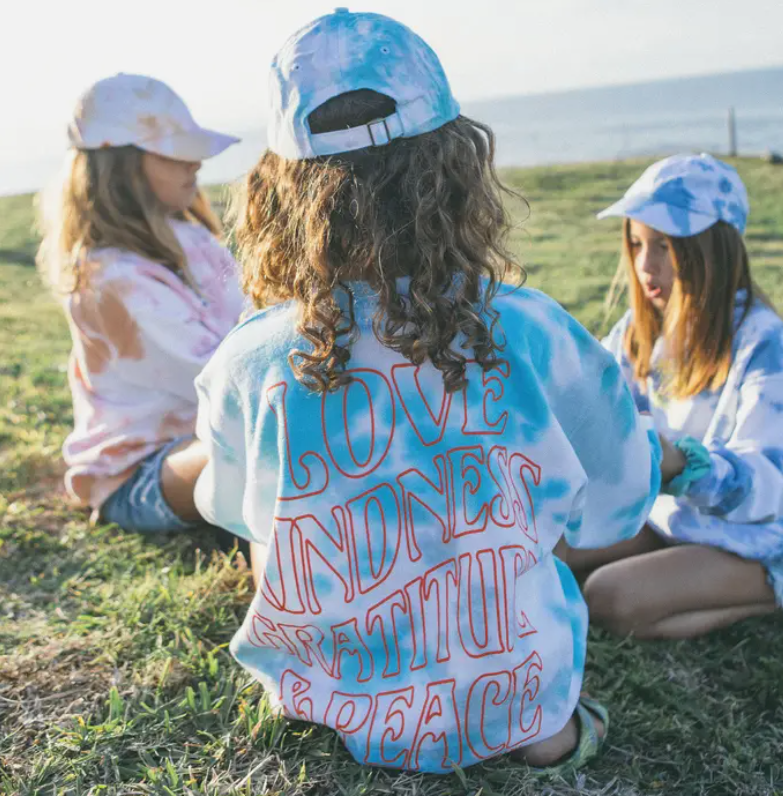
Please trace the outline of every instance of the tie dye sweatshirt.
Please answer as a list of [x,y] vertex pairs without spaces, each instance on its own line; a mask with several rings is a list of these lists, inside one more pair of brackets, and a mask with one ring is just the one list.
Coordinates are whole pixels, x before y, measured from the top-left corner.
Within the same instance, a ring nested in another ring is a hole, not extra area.
[[295,381],[286,360],[291,349],[307,346],[296,334],[297,308],[289,303],[258,313],[231,333],[199,378],[198,435],[210,449],[210,461],[196,487],[197,506],[207,519],[265,547],[264,579],[230,648],[238,660],[263,683],[273,704],[288,716],[332,726],[361,763],[445,773],[550,736],[564,727],[575,708],[583,678],[587,627],[586,607],[571,572],[551,551],[563,534],[574,547],[602,547],[633,536],[644,522],[659,487],[659,447],[640,418],[616,362],[581,326],[542,293],[504,288],[494,302],[507,343],[503,363],[486,373],[474,362],[467,366],[468,386],[457,394],[446,394],[440,373],[429,364],[415,366],[377,341],[370,328],[378,301],[365,284],[353,283],[360,337],[351,347],[349,386],[318,396]]
[[83,264],[84,287],[66,297],[64,305],[74,343],[68,371],[74,410],[74,429],[65,442],[63,453],[67,466],[66,487],[81,503],[98,508],[135,470],[141,461],[171,439],[194,434],[197,402],[194,380],[216,348],[238,320],[243,302],[237,279],[235,262],[223,245],[203,226],[181,221],[171,221],[198,289],[198,294],[167,267],[131,252],[110,248],[91,251]]
[[662,390],[666,358],[664,340],[657,341],[651,359],[652,373],[643,386],[636,382],[624,348],[624,338],[632,317],[630,311],[621,319],[604,342],[621,365],[640,412],[650,412],[657,430],[673,442],[687,435],[700,441],[709,451],[712,469],[681,496],[660,495],[651,513],[650,522],[661,534],[682,542],[716,545],[747,558],[768,562],[783,558],[783,319],[757,299],[744,321],[740,322],[748,294],[738,291],[735,307],[735,337],[733,343],[733,360],[726,383],[717,392],[708,390],[684,400],[669,399]]

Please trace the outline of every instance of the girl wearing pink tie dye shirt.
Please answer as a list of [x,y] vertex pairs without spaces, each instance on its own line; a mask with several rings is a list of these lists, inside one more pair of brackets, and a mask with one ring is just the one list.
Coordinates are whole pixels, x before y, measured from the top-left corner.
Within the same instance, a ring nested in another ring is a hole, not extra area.
[[79,101],[69,131],[72,150],[56,217],[51,218],[39,259],[47,265],[66,312],[74,344],[68,372],[74,407],[74,428],[64,444],[67,489],[79,502],[94,509],[94,516],[133,531],[183,530],[201,521],[193,501],[193,486],[205,463],[204,451],[194,435],[197,402],[193,381],[221,341],[238,320],[242,305],[233,258],[217,238],[221,226],[195,179],[203,159],[216,155],[238,139],[200,128],[180,98],[164,84],[146,77],[121,74],[94,84]]

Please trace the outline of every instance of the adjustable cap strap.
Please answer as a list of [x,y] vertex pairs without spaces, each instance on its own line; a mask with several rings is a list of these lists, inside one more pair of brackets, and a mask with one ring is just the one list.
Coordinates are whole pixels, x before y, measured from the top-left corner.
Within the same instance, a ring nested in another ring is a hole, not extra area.
[[389,116],[357,127],[310,135],[310,142],[315,156],[323,156],[347,152],[369,147],[387,145],[393,140],[404,135],[404,126],[399,114],[395,112]]

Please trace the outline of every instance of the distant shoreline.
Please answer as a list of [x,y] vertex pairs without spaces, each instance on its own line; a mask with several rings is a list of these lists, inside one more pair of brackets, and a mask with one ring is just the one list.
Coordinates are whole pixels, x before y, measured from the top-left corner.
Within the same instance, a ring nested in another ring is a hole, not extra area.
[[732,79],[737,76],[743,77],[757,75],[779,71],[783,74],[783,64],[766,67],[754,67],[726,72],[698,73],[646,80],[635,82],[625,82],[558,89],[549,91],[499,95],[489,98],[468,100],[463,103],[465,108],[478,106],[491,103],[530,99],[544,97],[561,97],[584,93],[655,87],[678,84],[683,81],[694,81],[703,80],[707,81]]
[[[770,68],[591,87],[533,94],[514,95],[464,102],[462,112],[491,126],[497,138],[497,162],[500,167],[529,167],[610,161],[615,162],[685,151],[708,151],[721,158],[729,150],[728,110],[735,109],[738,149],[741,155],[759,156],[767,150],[783,151],[783,65]],[[37,159],[0,163],[0,196],[38,191],[57,172],[65,143],[58,137],[51,147],[39,147],[33,151],[48,153]],[[266,146],[266,137],[261,129],[245,129],[242,142],[204,164],[201,174],[205,184],[230,182],[250,170]]]

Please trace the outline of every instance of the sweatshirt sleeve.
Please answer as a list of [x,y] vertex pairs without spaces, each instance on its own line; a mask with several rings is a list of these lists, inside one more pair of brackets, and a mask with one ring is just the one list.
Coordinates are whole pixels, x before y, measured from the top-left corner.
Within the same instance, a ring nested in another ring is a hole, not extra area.
[[635,536],[644,524],[660,491],[661,476],[660,472],[661,448],[650,418],[641,416],[618,363],[579,323],[567,316],[580,376],[558,402],[557,416],[588,478],[580,503],[568,524],[565,536],[569,545],[576,548],[592,548],[605,547]]
[[220,350],[196,381],[198,400],[197,435],[207,448],[208,462],[196,485],[195,500],[198,510],[206,520],[252,542],[267,543],[274,521],[279,467],[277,440],[277,425],[274,413],[259,400],[265,393],[260,384],[237,384]]
[[733,432],[725,445],[707,444],[712,466],[709,473],[691,485],[687,493],[680,499],[708,514],[719,516],[734,523],[757,523],[770,521],[783,515],[783,331],[760,342],[752,355],[740,386],[736,420]]
[[195,490],[195,502],[200,514],[208,522],[228,530],[238,536],[253,541],[252,536],[243,516],[243,506],[246,489],[246,460],[242,411],[237,391],[226,374],[215,377],[205,372],[196,382],[199,401],[196,432],[198,437],[206,447],[208,461],[197,482]]
[[575,500],[566,524],[565,539],[570,546],[578,548],[601,548],[632,537],[643,527],[660,489],[660,443],[649,418],[640,416],[619,366],[612,355],[579,323],[548,297],[529,291],[535,301],[527,310],[532,320],[518,332],[529,349],[535,367],[545,380],[548,404],[587,477]]
[[[221,335],[197,309],[195,296],[186,298],[180,292],[161,282],[146,280],[143,284],[133,283],[128,287],[113,285],[106,288],[116,296],[118,289],[125,291],[121,298],[128,314],[126,338],[128,346],[133,346],[135,355],[126,358],[124,375],[129,382],[145,385],[154,385],[159,389],[195,402],[194,381],[221,342]],[[190,290],[183,285],[181,291]]]
[[95,372],[101,372],[109,361],[124,383],[167,392],[192,403],[196,400],[194,380],[221,342],[223,325],[213,322],[208,309],[204,311],[198,296],[175,275],[162,279],[139,274],[148,262],[129,254],[125,260],[113,262],[103,277],[87,289],[74,294],[70,301],[70,312],[90,351],[88,361]]

